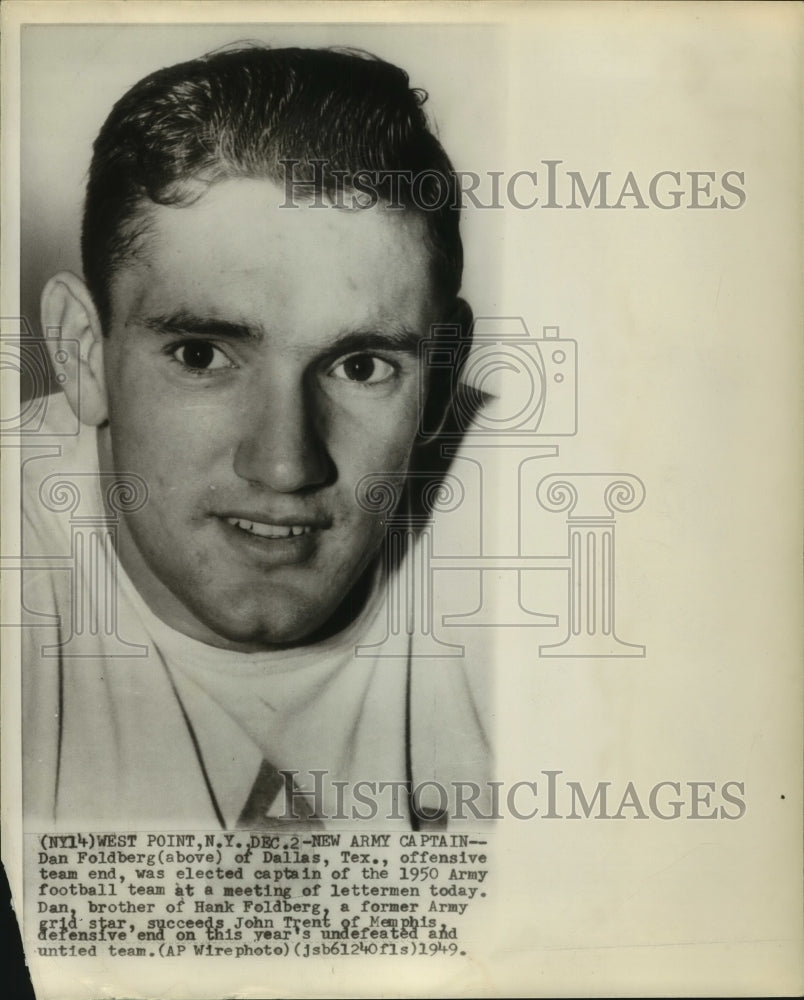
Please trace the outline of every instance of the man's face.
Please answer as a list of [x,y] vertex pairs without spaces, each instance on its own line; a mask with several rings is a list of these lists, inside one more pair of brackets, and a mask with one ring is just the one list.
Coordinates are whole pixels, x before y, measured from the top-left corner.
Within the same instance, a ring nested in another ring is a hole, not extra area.
[[120,271],[112,282],[110,331],[103,350],[110,423],[100,433],[101,467],[142,476],[150,490],[148,502],[121,525],[120,559],[145,600],[167,623],[203,641],[247,650],[299,642],[325,624],[375,556],[385,533],[382,519],[359,508],[355,485],[368,473],[401,474],[407,470],[418,424],[419,370],[416,345],[437,318],[423,220],[408,212],[379,207],[357,211],[316,208],[280,209],[284,192],[265,180],[229,180],[216,185],[189,207],[153,207],[145,257]]

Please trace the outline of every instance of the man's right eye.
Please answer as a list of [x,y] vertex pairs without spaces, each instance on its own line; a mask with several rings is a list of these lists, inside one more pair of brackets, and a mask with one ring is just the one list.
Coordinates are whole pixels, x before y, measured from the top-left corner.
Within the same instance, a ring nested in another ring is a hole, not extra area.
[[205,372],[221,370],[236,367],[225,353],[209,341],[201,340],[189,340],[173,346],[168,350],[172,359],[179,363],[186,370],[194,372]]

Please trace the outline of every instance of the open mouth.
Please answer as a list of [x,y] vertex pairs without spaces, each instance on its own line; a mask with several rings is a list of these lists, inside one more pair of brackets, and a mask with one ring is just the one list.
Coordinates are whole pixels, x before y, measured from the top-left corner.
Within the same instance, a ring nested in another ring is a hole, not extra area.
[[310,525],[277,525],[252,521],[240,518],[226,517],[227,523],[246,532],[264,538],[281,540],[308,534],[313,530]]

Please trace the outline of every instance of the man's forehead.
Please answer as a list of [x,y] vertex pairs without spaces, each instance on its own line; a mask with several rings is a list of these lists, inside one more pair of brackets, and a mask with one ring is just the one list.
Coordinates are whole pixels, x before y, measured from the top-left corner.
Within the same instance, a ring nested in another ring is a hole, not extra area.
[[111,284],[112,314],[170,316],[184,312],[259,328],[261,316],[299,322],[325,320],[331,311],[332,325],[396,324],[402,327],[417,327],[429,316],[433,301],[432,267],[424,220],[416,212],[378,207],[346,211],[330,207],[283,207],[281,189],[270,181],[236,180],[217,183],[190,206],[147,206],[137,253],[119,266]]
[[188,243],[198,235],[209,236],[219,248],[244,241],[251,247],[263,246],[268,252],[273,246],[290,253],[295,245],[337,244],[348,254],[364,240],[384,244],[390,253],[396,248],[408,255],[413,247],[425,258],[429,251],[427,224],[422,212],[409,208],[388,205],[382,202],[367,207],[289,199],[282,187],[269,179],[231,178],[213,184],[190,202],[162,205],[144,202],[137,213],[143,220],[143,237],[146,242],[187,239]]

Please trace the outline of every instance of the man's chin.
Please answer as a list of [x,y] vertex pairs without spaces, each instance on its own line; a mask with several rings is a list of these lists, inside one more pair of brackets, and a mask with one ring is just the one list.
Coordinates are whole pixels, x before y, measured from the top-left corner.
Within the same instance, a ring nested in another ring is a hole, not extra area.
[[204,617],[208,634],[205,640],[208,644],[242,652],[255,652],[287,649],[309,644],[331,615],[325,611],[313,616],[301,617],[297,614],[279,615],[275,613],[268,618],[264,616],[246,617],[239,616],[222,618],[218,615]]
[[[340,593],[328,601],[322,601],[320,593],[314,601],[297,594],[291,599],[286,593],[279,598],[268,595],[259,607],[248,607],[248,595],[243,595],[239,601],[223,597],[215,607],[190,607],[194,617],[206,634],[197,636],[208,644],[237,651],[252,652],[289,649],[322,641],[346,629],[361,613],[371,591],[372,573],[365,573],[353,587],[347,588],[345,599]],[[221,608],[237,609],[235,613],[221,614]]]
[[173,628],[210,646],[244,652],[279,650],[320,642],[344,630],[361,614],[373,589],[377,562],[376,557],[337,578],[327,578],[324,572],[305,572],[302,579],[294,579],[290,573],[276,574],[280,579],[233,580],[228,585],[222,580],[224,567],[219,568],[218,580],[212,581],[201,575],[194,576],[195,586],[190,584],[190,578],[161,577],[160,590],[147,601],[154,612]]

